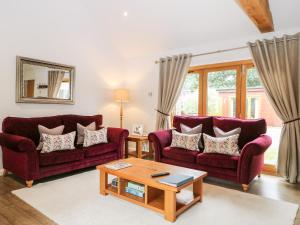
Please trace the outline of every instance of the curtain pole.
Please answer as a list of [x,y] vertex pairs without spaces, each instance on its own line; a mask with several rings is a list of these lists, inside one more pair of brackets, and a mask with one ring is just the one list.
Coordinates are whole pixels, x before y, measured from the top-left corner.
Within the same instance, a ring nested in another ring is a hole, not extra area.
[[[196,54],[193,54],[192,57],[202,56],[207,55],[219,53],[225,52],[238,50],[243,49],[245,49],[249,47],[247,46],[241,46],[233,48],[219,50],[208,52]],[[287,38],[287,40],[298,40],[298,38]],[[158,61],[155,61],[155,65],[156,64],[160,63],[159,59]],[[285,40],[279,40],[275,42],[281,42]],[[255,45],[255,43],[251,43],[251,46]],[[273,41],[270,41],[270,43],[273,43]]]

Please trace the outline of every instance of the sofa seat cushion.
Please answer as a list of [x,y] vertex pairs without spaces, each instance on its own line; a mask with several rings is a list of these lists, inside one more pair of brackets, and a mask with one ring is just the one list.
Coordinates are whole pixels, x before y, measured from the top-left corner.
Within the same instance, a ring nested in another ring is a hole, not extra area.
[[111,152],[117,151],[118,147],[118,144],[114,143],[100,143],[102,144],[92,145],[94,146],[85,147],[83,148],[85,155],[85,157],[92,157],[105,154]]
[[162,155],[167,158],[177,160],[186,162],[195,163],[196,162],[196,158],[199,153],[199,151],[186,150],[186,149],[174,147],[165,147],[162,152]]
[[56,151],[48,153],[40,153],[39,159],[40,163],[40,166],[46,166],[59,164],[66,163],[83,160],[84,158],[84,151],[81,149],[76,149],[74,150],[70,150]]
[[214,153],[200,153],[197,157],[197,164],[202,165],[204,165],[214,167],[230,169],[237,169],[238,164],[239,156],[232,156]]

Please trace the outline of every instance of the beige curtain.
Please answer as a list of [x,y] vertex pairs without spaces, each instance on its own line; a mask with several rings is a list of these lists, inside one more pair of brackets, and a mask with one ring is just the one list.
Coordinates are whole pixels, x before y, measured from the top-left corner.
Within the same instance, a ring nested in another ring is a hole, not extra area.
[[279,117],[284,121],[279,148],[278,165],[278,173],[287,179],[288,182],[293,183],[300,182],[300,106],[300,55],[300,45],[299,41],[300,33],[289,36],[285,36],[281,38],[275,38],[272,40],[257,41],[256,43],[248,43],[256,67],[270,101]]
[[179,96],[186,76],[191,62],[191,54],[181,54],[181,55],[160,59],[160,64],[159,85],[158,102],[157,111],[156,128],[157,130],[168,129],[170,126],[169,115],[174,107]]
[[59,91],[60,87],[64,77],[64,71],[48,71],[48,97],[51,98],[57,98],[57,95]]

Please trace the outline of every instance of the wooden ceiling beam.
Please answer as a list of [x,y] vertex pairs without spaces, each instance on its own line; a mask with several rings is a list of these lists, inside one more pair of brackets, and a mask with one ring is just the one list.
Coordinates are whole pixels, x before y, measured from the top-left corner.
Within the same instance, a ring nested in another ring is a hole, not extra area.
[[260,31],[262,33],[270,32],[274,31],[274,28],[272,16],[269,5],[269,1],[267,0],[235,0],[242,9],[248,16]]

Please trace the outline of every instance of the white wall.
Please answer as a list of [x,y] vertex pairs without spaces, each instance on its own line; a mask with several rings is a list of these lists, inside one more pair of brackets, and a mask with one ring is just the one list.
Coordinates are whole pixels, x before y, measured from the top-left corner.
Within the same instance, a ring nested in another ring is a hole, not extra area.
[[[11,116],[16,116],[27,117],[53,115],[70,113],[86,115],[100,113],[104,115],[104,123],[110,125],[115,116],[109,111],[117,109],[117,106],[113,104],[110,106],[112,99],[112,87],[108,85],[112,77],[121,74],[123,62],[115,53],[113,47],[109,41],[101,32],[95,24],[97,22],[90,17],[89,12],[84,9],[79,1],[74,0],[69,2],[56,0],[52,1],[39,1],[31,0],[21,1],[14,0],[1,3],[0,14],[0,29],[1,33],[0,38],[0,125],[4,117]],[[76,66],[75,97],[75,105],[35,104],[25,104],[15,103],[16,61],[16,55],[72,65]],[[1,151],[0,156],[0,168],[2,168],[2,164]],[[117,116],[118,111],[115,112]]]

